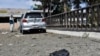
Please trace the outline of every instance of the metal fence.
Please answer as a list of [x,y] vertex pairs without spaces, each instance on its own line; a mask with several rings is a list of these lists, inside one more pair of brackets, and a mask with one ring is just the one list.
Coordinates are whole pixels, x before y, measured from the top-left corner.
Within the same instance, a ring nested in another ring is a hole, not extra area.
[[50,28],[50,27],[53,28],[62,28],[68,30],[83,31],[100,31],[100,4],[96,4],[98,5],[95,5],[88,7],[80,9],[79,9],[72,11],[64,13],[54,15],[47,17],[46,16],[47,27]]

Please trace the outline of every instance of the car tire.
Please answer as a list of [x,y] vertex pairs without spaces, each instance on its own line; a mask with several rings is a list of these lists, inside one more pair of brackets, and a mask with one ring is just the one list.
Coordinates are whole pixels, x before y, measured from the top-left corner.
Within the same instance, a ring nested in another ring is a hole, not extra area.
[[46,33],[46,29],[42,29],[42,33]]
[[20,33],[22,33],[22,29],[21,25],[19,29]]
[[20,30],[19,30],[21,34],[22,32],[21,28]]
[[26,34],[26,31],[22,30],[21,31],[22,34]]

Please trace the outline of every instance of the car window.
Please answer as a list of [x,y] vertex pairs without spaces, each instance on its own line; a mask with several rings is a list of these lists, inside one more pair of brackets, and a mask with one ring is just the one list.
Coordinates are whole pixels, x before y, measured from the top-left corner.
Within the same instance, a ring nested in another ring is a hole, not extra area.
[[42,18],[41,13],[26,13],[25,18]]

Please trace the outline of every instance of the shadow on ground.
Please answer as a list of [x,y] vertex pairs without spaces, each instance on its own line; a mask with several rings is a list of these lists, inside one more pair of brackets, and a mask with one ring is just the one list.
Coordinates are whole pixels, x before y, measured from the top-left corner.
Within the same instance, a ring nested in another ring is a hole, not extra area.
[[40,30],[31,30],[29,31],[28,31],[24,34],[36,34],[47,33]]

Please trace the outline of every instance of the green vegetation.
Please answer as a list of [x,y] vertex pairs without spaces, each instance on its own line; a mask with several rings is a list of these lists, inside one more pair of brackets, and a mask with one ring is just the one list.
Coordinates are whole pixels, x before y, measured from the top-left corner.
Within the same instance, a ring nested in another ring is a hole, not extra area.
[[[68,3],[67,3],[67,0],[62,0],[61,2],[60,0],[41,0],[42,3],[42,6],[43,8],[42,8],[45,14],[45,9],[48,8],[48,13],[50,15],[50,12],[51,10],[54,10],[54,13],[53,14],[58,14],[58,13],[67,12],[69,10],[69,6],[67,6]],[[55,7],[56,7],[56,8]],[[55,8],[55,9],[54,9]]]
[[38,8],[32,8],[35,10],[42,10],[42,5],[36,5],[36,4],[34,5]]
[[[71,10],[71,7],[74,5],[74,8],[77,9],[81,8],[80,5],[80,3],[84,2],[87,3],[88,6],[95,4],[100,3],[100,0],[39,0],[42,2],[42,6],[38,6],[39,9],[43,9],[44,13],[45,16],[45,11],[48,7],[48,15],[50,15],[50,12],[56,5],[57,7],[54,12],[53,14],[59,14],[57,13],[67,12]],[[72,5],[72,4],[73,4],[73,5]]]

